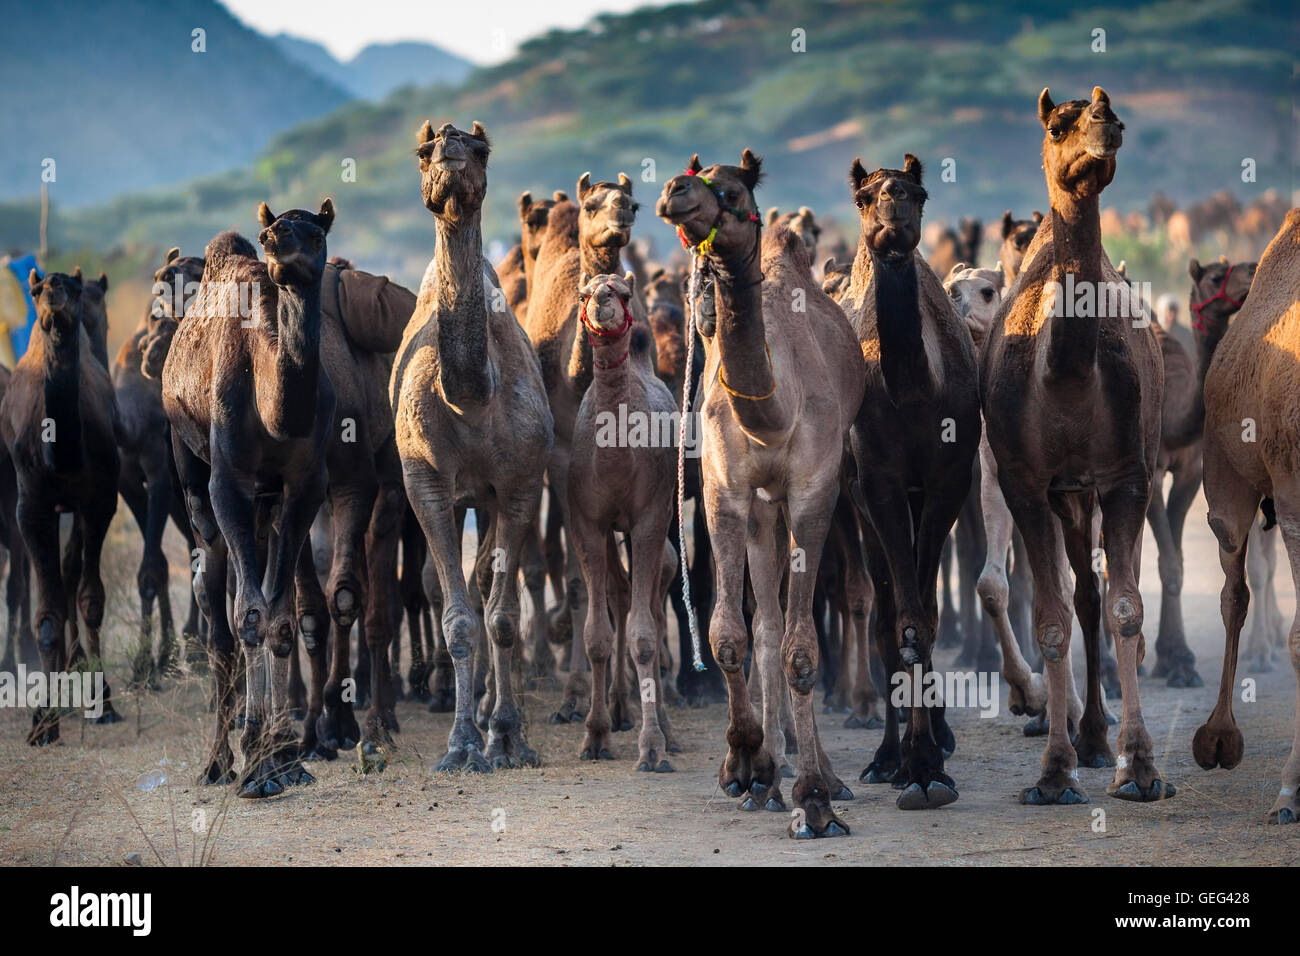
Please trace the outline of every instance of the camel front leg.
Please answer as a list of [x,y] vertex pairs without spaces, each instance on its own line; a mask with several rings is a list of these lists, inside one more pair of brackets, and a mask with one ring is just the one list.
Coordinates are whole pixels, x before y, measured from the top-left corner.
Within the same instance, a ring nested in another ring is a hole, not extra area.
[[627,621],[628,651],[635,666],[641,706],[642,725],[638,737],[638,771],[665,773],[674,769],[666,758],[667,740],[659,721],[659,664],[660,642],[659,620],[663,613],[663,593],[660,582],[663,568],[663,547],[667,532],[666,521],[652,521],[647,514],[633,528],[629,537],[631,574],[631,605]]
[[295,581],[295,597],[297,608],[298,629],[308,658],[309,676],[306,712],[303,722],[301,748],[304,759],[336,759],[337,751],[327,747],[321,741],[318,732],[318,723],[323,711],[329,619],[326,600],[317,575],[311,548],[305,547],[299,552]]
[[1157,658],[1152,674],[1157,677],[1166,677],[1169,687],[1202,687],[1203,682],[1196,670],[1195,654],[1188,647],[1184,630],[1181,602],[1184,568],[1182,537],[1186,515],[1200,487],[1201,474],[1199,460],[1173,473],[1173,482],[1166,502],[1162,497],[1163,487],[1154,480],[1151,500],[1147,510],[1148,520],[1156,539],[1159,555],[1158,570],[1162,587],[1160,618],[1155,650]]
[[1250,531],[1246,565],[1250,592],[1255,605],[1250,627],[1242,651],[1243,662],[1250,673],[1267,673],[1273,670],[1274,636],[1279,630],[1286,631],[1277,612],[1273,585],[1277,561],[1276,544],[1280,533],[1276,526],[1266,532],[1259,521],[1255,521]]
[[395,634],[398,619],[393,603],[400,527],[405,509],[404,493],[400,483],[400,464],[393,444],[381,450],[380,472],[381,480],[365,535],[363,569],[367,577],[363,593],[365,613],[364,626],[366,651],[371,659],[371,705],[367,718],[361,753],[365,766],[372,770],[382,770],[386,764],[386,748],[392,744],[390,733],[399,732],[400,728],[395,711],[397,689],[389,663],[389,648],[398,644]]
[[[101,572],[101,558],[104,542],[116,508],[116,493],[115,489],[88,504],[78,519],[83,525],[81,578],[77,593],[77,604],[86,626],[87,652],[96,670],[105,671],[102,657],[100,636],[105,610],[105,592]],[[121,719],[113,707],[110,687],[105,676],[102,691],[102,714],[92,719],[93,723],[114,723]]]
[[[782,697],[788,695],[785,678],[782,674],[781,647],[786,618],[781,606],[780,596],[782,579],[789,566],[804,568],[807,558],[806,550],[792,557],[777,539],[778,505],[756,499],[751,503],[750,532],[747,542],[748,565],[755,602],[755,611],[753,620],[754,652],[749,683],[753,700],[753,688],[757,687],[765,745],[780,769],[785,763],[786,741],[781,722]],[[782,813],[786,808],[777,778],[763,808]],[[741,805],[741,809],[757,810],[760,804],[751,798]]]
[[[1279,793],[1267,816],[1267,822],[1274,824],[1291,824],[1300,822],[1300,613],[1291,626],[1288,644],[1290,660],[1297,683],[1297,693],[1293,742],[1289,757],[1283,768]],[[1274,500],[1294,582],[1300,583],[1300,510],[1278,494]]]
[[607,697],[607,684],[613,645],[613,632],[609,616],[608,587],[610,550],[605,539],[611,534],[571,506],[569,523],[575,533],[569,540],[573,551],[578,559],[587,583],[588,601],[582,639],[591,668],[591,695],[586,720],[586,731],[580,756],[584,760],[613,760],[612,724]]
[[[33,619],[33,628],[43,669],[49,678],[66,668],[65,624],[68,604],[64,594],[59,557],[59,517],[52,503],[42,502],[34,491],[24,490],[20,495],[17,506],[17,520],[31,562],[38,591],[37,607]],[[27,742],[35,747],[56,743],[59,738],[59,711],[57,707],[46,706],[35,709],[32,716],[32,727]]]

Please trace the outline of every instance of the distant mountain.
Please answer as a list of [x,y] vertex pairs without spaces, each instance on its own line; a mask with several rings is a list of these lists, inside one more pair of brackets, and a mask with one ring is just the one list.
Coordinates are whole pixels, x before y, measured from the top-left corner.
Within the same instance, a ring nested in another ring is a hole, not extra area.
[[427,86],[437,84],[458,84],[474,69],[474,64],[434,45],[420,42],[404,42],[368,45],[349,61],[339,61],[322,44],[281,32],[272,39],[290,57],[361,99],[380,100],[401,86]]
[[0,23],[0,86],[6,100],[0,146],[0,199],[39,195],[44,160],[54,159],[50,196],[57,203],[84,204],[160,183],[175,183],[249,162],[274,134],[300,121],[331,111],[351,98],[348,91],[284,56],[272,41],[238,22],[216,0],[170,0],[165,5],[143,0],[50,0],[38,3],[5,4]]

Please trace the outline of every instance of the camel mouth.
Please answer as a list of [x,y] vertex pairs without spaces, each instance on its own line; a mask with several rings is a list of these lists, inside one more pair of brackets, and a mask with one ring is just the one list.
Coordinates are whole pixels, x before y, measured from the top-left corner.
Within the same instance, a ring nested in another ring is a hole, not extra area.
[[700,207],[700,203],[687,195],[676,195],[663,198],[659,201],[657,213],[660,217],[675,221],[679,221],[693,215]]
[[434,165],[440,170],[444,172],[457,172],[463,170],[467,164],[467,160],[463,159],[448,158],[444,158],[435,161]]
[[1084,148],[1088,154],[1094,158],[1099,159],[1107,159],[1113,157],[1117,152],[1117,147],[1109,146],[1089,145]]

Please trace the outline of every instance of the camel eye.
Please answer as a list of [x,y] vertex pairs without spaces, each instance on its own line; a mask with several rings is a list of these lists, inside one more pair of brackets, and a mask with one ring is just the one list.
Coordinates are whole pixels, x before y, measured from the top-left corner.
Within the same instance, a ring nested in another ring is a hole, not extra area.
[[1049,136],[1053,139],[1058,139],[1061,134],[1061,130],[1059,126],[1050,126],[1048,129]]
[[982,291],[985,301],[991,301],[993,297],[993,291],[990,289],[986,289]]

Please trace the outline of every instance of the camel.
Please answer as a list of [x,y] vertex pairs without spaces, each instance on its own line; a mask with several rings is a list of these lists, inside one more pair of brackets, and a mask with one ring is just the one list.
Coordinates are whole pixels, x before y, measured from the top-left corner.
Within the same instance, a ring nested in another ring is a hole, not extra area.
[[978,261],[983,229],[981,221],[971,217],[961,217],[957,229],[938,225],[928,228],[926,232],[927,246],[932,250],[929,260],[930,267],[939,277],[949,274],[956,263],[961,262],[974,266]]
[[[119,461],[117,448],[118,414],[106,368],[96,359],[85,326],[83,295],[89,283],[59,272],[40,279],[32,269],[28,285],[38,313],[28,349],[15,368],[0,405],[0,435],[13,462],[17,483],[16,517],[38,588],[38,601],[32,621],[43,668],[51,676],[81,662],[92,670],[103,671],[99,634],[105,612],[105,593],[99,568],[103,542],[116,508]],[[45,705],[34,710],[28,742],[39,747],[56,742],[59,736],[59,708]],[[113,706],[108,681],[102,687],[102,714],[92,722],[111,723],[120,719]],[[73,513],[72,535],[59,561],[59,512]],[[84,644],[80,641],[77,622],[78,610],[87,629]]]
[[[581,332],[576,295],[581,275],[622,274],[620,252],[627,245],[638,205],[632,195],[632,181],[621,172],[617,182],[591,182],[590,173],[584,173],[577,184],[576,201],[559,201],[551,208],[546,237],[539,251],[530,288],[526,330],[539,359],[554,424],[554,440],[546,470],[551,493],[550,510],[561,518],[566,543],[574,533],[564,513],[575,416],[592,374],[589,344]],[[575,722],[583,718],[579,702],[587,697],[588,685],[581,624],[586,616],[586,594],[580,567],[572,548],[566,548],[564,556],[565,579],[561,611],[553,626],[565,635],[572,629],[568,675],[561,704],[552,722]]]
[[546,234],[550,210],[556,203],[567,199],[567,194],[556,190],[554,198],[534,201],[531,192],[526,191],[519,196],[518,207],[521,230],[521,242],[511,249],[496,271],[508,304],[518,320],[522,323],[526,317],[528,293],[538,253]]
[[851,259],[840,261],[832,255],[823,264],[822,290],[837,303],[849,288],[853,263]]
[[[718,772],[719,786],[732,797],[743,796],[742,809],[785,810],[776,760],[785,753],[780,706],[791,691],[800,767],[791,795],[798,810],[786,830],[795,839],[847,835],[850,829],[832,810],[831,801],[851,798],[821,747],[812,704],[819,657],[811,606],[818,568],[839,487],[845,434],[862,399],[863,373],[850,327],[831,299],[810,284],[811,264],[803,239],[783,223],[764,233],[754,197],[762,161],[746,148],[738,165],[701,165],[698,155],[664,186],[655,211],[696,255],[696,268],[714,279],[716,316],[704,332],[706,357],[700,406],[704,500],[715,569],[716,591],[708,638],[727,685],[729,703],[728,752]],[[761,679],[762,723],[756,721],[742,669],[750,641],[743,614],[745,572],[747,565],[757,604],[754,620],[754,663]],[[794,306],[796,288],[805,290],[802,310]],[[780,601],[782,577],[788,582],[785,608]],[[789,531],[779,540],[778,521]]]
[[1009,289],[1018,274],[1024,257],[1043,219],[1042,212],[1034,210],[1030,219],[1022,220],[1014,220],[1011,210],[1006,210],[1001,221],[1001,244],[998,257],[1004,279],[1004,287]]
[[[1300,436],[1295,424],[1294,399],[1300,380],[1297,344],[1300,340],[1300,209],[1292,208],[1260,260],[1248,300],[1223,336],[1205,377],[1204,480],[1210,526],[1217,539],[1225,578],[1220,601],[1226,636],[1224,660],[1218,697],[1209,719],[1195,733],[1192,751],[1200,767],[1232,769],[1243,758],[1244,742],[1233,713],[1239,638],[1250,597],[1244,574],[1248,536],[1262,501],[1265,515],[1276,515],[1295,581],[1300,585],[1300,482],[1295,453]],[[1289,757],[1283,768],[1280,791],[1266,817],[1270,824],[1290,824],[1300,821],[1300,615],[1289,628],[1289,651],[1298,686],[1295,735]]]
[[774,206],[768,209],[765,219],[765,228],[771,229],[779,223],[783,223],[801,238],[807,248],[810,263],[816,261],[818,243],[822,231],[811,208],[804,206],[793,212],[781,214],[778,207]]
[[[857,158],[848,171],[851,194],[859,210],[861,234],[849,289],[839,301],[855,330],[866,374],[866,396],[850,432],[857,473],[857,503],[870,523],[864,546],[876,596],[876,639],[891,688],[899,671],[928,673],[939,623],[936,588],[942,549],[968,493],[980,432],[975,356],[971,337],[936,276],[917,251],[926,194],[920,160],[907,153],[902,169],[879,169],[869,174]],[[936,808],[958,799],[956,784],[943,770],[944,757],[956,746],[941,707],[910,706],[907,735],[899,751],[897,707],[889,706],[883,741],[860,778],[868,782],[891,782],[901,791],[896,804],[901,809]]]
[[[553,427],[540,365],[524,332],[508,307],[494,308],[501,295],[496,276],[482,255],[481,210],[487,187],[488,136],[477,122],[469,133],[446,123],[435,131],[427,120],[416,135],[424,205],[434,216],[438,242],[399,348],[388,388],[396,422],[396,438],[407,496],[424,532],[444,604],[442,627],[455,670],[455,716],[446,752],[436,765],[436,772],[480,772],[538,764],[538,754],[526,744],[512,682],[512,659],[520,634],[517,578],[524,537],[538,512],[545,463],[552,447]],[[472,608],[461,568],[457,505],[479,508],[480,555],[490,546],[491,561],[479,564],[479,590],[486,593],[484,614],[496,686],[486,749],[473,717],[473,650],[479,642],[479,620]]]
[[[674,769],[665,756],[668,742],[659,718],[663,697],[659,671],[660,637],[664,624],[663,552],[673,512],[676,466],[671,430],[676,403],[650,365],[643,331],[633,331],[633,311],[644,308],[635,294],[634,274],[582,277],[580,317],[592,347],[593,382],[584,395],[574,425],[567,510],[574,533],[572,543],[582,566],[588,597],[583,643],[592,666],[591,697],[582,752],[583,759],[611,758],[611,714],[605,691],[614,639],[608,608],[611,577],[624,574],[613,532],[620,531],[629,537],[630,605],[624,619],[612,623],[625,634],[627,650],[635,664],[642,712],[637,771],[670,772]],[[613,664],[617,672],[625,669],[625,663],[616,652]],[[619,434],[619,421],[630,423],[626,436]]]
[[[1157,340],[1144,306],[1109,261],[1100,243],[1099,195],[1114,177],[1124,127],[1103,88],[1095,87],[1090,99],[1054,104],[1047,88],[1039,96],[1038,116],[1045,133],[1042,151],[1052,213],[1045,218],[995,319],[983,357],[981,387],[988,440],[998,467],[999,485],[1025,543],[1034,579],[1034,628],[1047,673],[1049,730],[1039,782],[1020,793],[1022,804],[1080,803],[1089,800],[1076,766],[1117,767],[1107,792],[1119,799],[1145,801],[1172,797],[1177,790],[1160,778],[1140,706],[1136,671],[1144,652],[1142,599],[1138,587],[1143,527],[1159,450],[1164,374]],[[1100,677],[1102,601],[1093,567],[1097,504],[1109,581],[1104,610],[1117,644],[1123,707],[1116,759],[1109,748]],[[1076,743],[1071,746],[1069,646],[1072,616],[1061,587],[1066,575],[1061,548],[1075,577],[1074,608],[1079,615],[1087,659],[1087,691]]]
[[80,267],[74,269],[73,278],[82,283],[82,323],[88,335],[92,354],[102,367],[108,370],[107,341],[109,325],[107,311],[106,295],[109,285],[108,279],[101,270],[96,280],[84,281]]
[[[18,661],[26,664],[35,663],[39,657],[30,629],[30,596],[28,584],[29,566],[16,515],[18,488],[13,461],[4,443],[0,440],[0,553],[0,573],[4,573],[6,561],[8,565],[6,596],[8,616],[5,639],[5,651],[0,660],[0,671],[14,674]],[[12,374],[7,368],[0,366],[0,404],[9,386]]]
[[[181,257],[179,247],[168,250],[162,266],[154,273],[154,302],[131,337],[122,344],[110,369],[121,422],[121,472],[118,489],[142,533],[144,546],[136,580],[141,609],[141,639],[133,665],[133,679],[140,683],[157,681],[171,666],[176,647],[170,600],[168,563],[161,546],[167,520],[171,519],[187,542],[187,551],[193,553],[195,542],[175,473],[168,421],[163,407],[159,363],[149,375],[143,366],[146,346],[157,334],[157,326],[163,322],[179,322],[202,277],[204,261],[201,257]],[[199,638],[199,606],[191,589],[189,616],[183,630],[189,642]],[[156,657],[152,648],[152,615],[157,600],[160,640]]]
[[[170,425],[178,474],[202,557],[194,584],[209,627],[209,655],[218,701],[215,740],[200,783],[224,783],[234,779],[228,737],[233,699],[234,633],[243,643],[246,675],[245,720],[240,746],[246,761],[238,783],[239,797],[262,799],[315,779],[302,767],[300,750],[288,725],[288,667],[297,621],[293,583],[303,545],[327,490],[326,453],[335,421],[336,394],[321,363],[321,280],[326,260],[326,238],[336,214],[328,198],[316,213],[296,208],[277,217],[263,203],[258,211],[265,262],[246,256],[244,249],[208,246],[198,298],[173,333],[162,374],[163,399]],[[235,564],[233,614],[223,613],[228,557]],[[259,562],[260,548],[265,547],[265,574]]]
[[[1182,622],[1181,593],[1183,573],[1182,533],[1186,515],[1200,488],[1202,464],[1202,432],[1205,410],[1202,388],[1205,375],[1230,320],[1245,301],[1256,270],[1256,263],[1230,263],[1225,259],[1203,266],[1193,257],[1188,265],[1192,284],[1189,303],[1195,317],[1196,354],[1195,361],[1175,338],[1158,325],[1154,328],[1160,345],[1166,383],[1162,413],[1161,445],[1152,479],[1152,493],[1146,516],[1159,550],[1159,573],[1162,589],[1161,612],[1155,649],[1157,657],[1151,676],[1166,678],[1170,687],[1200,687],[1203,683],[1196,669],[1195,654],[1188,648]],[[1166,473],[1173,479],[1166,499],[1163,486]]]

